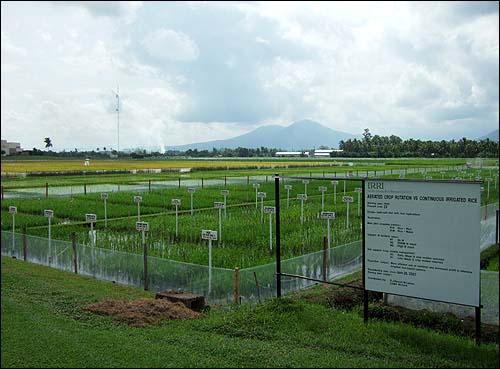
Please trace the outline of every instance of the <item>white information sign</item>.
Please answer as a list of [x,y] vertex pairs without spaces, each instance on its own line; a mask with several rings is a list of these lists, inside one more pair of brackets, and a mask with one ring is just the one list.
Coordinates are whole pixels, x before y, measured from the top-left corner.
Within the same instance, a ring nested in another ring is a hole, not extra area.
[[207,230],[202,230],[202,239],[209,240],[217,240],[217,231]]
[[335,219],[335,212],[326,211],[322,211],[321,214],[321,218],[324,219]]
[[193,187],[189,187],[187,190],[188,193],[194,193],[195,192],[195,188]]
[[227,190],[221,190],[221,193],[223,196],[227,196],[229,193],[229,191]]
[[264,206],[263,211],[265,211],[263,212],[267,214],[271,213],[269,214],[274,214],[276,210],[277,209],[273,206]]
[[302,182],[304,183],[302,184],[309,184],[309,180],[304,179]]
[[258,192],[257,195],[257,197],[262,198],[266,198],[266,193],[264,192]]
[[355,192],[360,193],[362,193],[362,188],[355,188]]
[[479,306],[480,266],[480,221],[480,185],[462,182],[450,183],[370,180],[366,182],[365,195],[365,284],[367,289],[382,292],[474,306]]
[[108,198],[108,194],[106,193],[101,193],[101,199],[106,200]]
[[136,222],[136,230],[139,231],[149,231],[149,223],[147,222],[138,222],[140,221]]
[[171,205],[175,205],[180,206],[181,204],[181,200],[179,199],[171,199]]
[[351,196],[344,196],[342,197],[343,201],[344,202],[348,203],[353,202],[353,197]]
[[287,190],[291,190],[292,189],[292,185],[286,185],[283,187]]
[[9,206],[9,213],[12,214],[16,214],[17,212],[17,207],[15,206]]
[[332,182],[331,180],[331,184],[335,186],[339,184],[339,183],[337,180],[333,180]]
[[44,210],[44,216],[48,218],[52,218],[53,216],[53,210]]
[[220,209],[224,209],[225,207],[225,206],[224,202],[214,202],[214,208]]
[[305,194],[297,194],[297,199],[300,200],[307,200],[307,195]]
[[327,187],[321,186],[320,188],[319,186],[319,191],[322,192],[326,192],[327,191]]
[[137,204],[138,203],[142,202],[142,196],[134,196],[134,200]]
[[86,222],[96,222],[96,214],[86,214]]

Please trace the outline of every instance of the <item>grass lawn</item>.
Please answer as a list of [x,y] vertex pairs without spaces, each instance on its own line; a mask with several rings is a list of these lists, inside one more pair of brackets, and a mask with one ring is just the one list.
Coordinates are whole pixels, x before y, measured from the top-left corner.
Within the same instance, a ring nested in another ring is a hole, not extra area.
[[131,327],[110,317],[91,314],[84,308],[89,304],[108,298],[125,299],[153,297],[152,293],[80,276],[16,260],[2,256],[1,299],[1,366],[6,367],[495,367],[499,366],[499,345],[489,343],[478,346],[469,338],[451,335],[399,323],[390,323],[374,320],[365,325],[359,310],[338,310],[304,299],[284,298],[267,302],[256,306],[214,307],[197,320],[171,321],[145,328]]

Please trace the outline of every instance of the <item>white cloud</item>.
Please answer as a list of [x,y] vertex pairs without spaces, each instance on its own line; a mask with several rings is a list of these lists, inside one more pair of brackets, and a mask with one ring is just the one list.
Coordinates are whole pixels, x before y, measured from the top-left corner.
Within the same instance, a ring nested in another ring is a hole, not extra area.
[[188,62],[195,60],[199,56],[199,51],[197,45],[189,36],[182,32],[177,32],[173,30],[165,29],[160,29],[150,33],[146,36],[143,43],[146,50],[151,56],[160,58],[166,60]]

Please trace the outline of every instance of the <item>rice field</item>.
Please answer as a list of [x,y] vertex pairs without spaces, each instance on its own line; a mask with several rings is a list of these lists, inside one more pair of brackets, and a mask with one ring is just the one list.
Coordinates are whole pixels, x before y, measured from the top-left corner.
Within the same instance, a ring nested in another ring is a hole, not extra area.
[[[69,241],[74,231],[80,243],[90,244],[91,236],[89,224],[85,222],[85,214],[90,213],[98,215],[94,230],[95,246],[129,253],[142,253],[141,233],[135,230],[135,224],[138,219],[149,222],[150,228],[146,240],[150,255],[179,261],[208,265],[207,241],[201,239],[201,230],[208,229],[219,231],[219,210],[214,208],[214,202],[223,202],[222,190],[227,190],[226,210],[221,210],[221,223],[222,238],[213,244],[213,266],[231,269],[237,267],[244,268],[269,263],[274,260],[274,236],[270,243],[269,226],[269,215],[262,213],[262,206],[275,206],[274,181],[260,182],[258,191],[267,193],[265,199],[257,199],[253,181],[247,184],[221,185],[194,188],[192,212],[191,210],[191,196],[186,187],[159,189],[142,192],[110,192],[106,201],[106,222],[104,204],[100,193],[74,195],[70,197],[58,197],[4,200],[1,205],[3,230],[12,230],[12,217],[9,213],[9,206],[17,206],[16,231],[21,233],[22,227],[27,227],[28,234],[44,237],[48,235],[48,220],[43,214],[45,209],[52,209],[55,217],[51,219],[51,238]],[[327,233],[327,221],[319,217],[322,210],[336,212],[336,218],[331,221],[331,247],[361,239],[361,215],[358,211],[358,195],[354,189],[361,187],[361,180],[345,181],[345,195],[353,197],[354,202],[350,204],[348,225],[347,204],[341,201],[344,194],[344,180],[339,179],[335,189],[330,180],[311,179],[307,187],[308,198],[304,203],[302,219],[302,205],[297,195],[305,192],[305,184],[300,180],[286,180],[281,183],[280,193],[282,258],[286,259],[321,250],[323,246],[323,238]],[[493,174],[488,170],[467,169],[456,171],[408,174],[406,178],[448,179],[452,178],[473,179],[479,175],[483,178]],[[490,182],[490,198],[483,192],[483,204],[499,201],[494,182]],[[179,199],[182,203],[178,209],[177,232],[175,209],[171,199]],[[328,187],[323,198],[319,190],[320,186]],[[133,199],[139,195],[143,197],[139,206]],[[284,185],[292,185],[289,197]],[[275,230],[274,217],[272,217],[271,228],[274,235]],[[400,177],[396,174],[386,177]]]

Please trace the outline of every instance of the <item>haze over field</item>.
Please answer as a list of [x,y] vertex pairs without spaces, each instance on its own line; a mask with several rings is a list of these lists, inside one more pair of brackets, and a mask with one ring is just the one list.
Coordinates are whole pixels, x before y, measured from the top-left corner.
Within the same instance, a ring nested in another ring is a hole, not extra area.
[[[44,137],[52,138],[53,150],[74,149],[117,148],[116,88],[119,83],[120,107],[120,148],[143,147],[180,147],[185,144],[233,138],[260,129],[281,140],[284,133],[278,128],[306,119],[318,122],[332,130],[358,136],[368,127],[373,134],[435,140],[483,137],[499,127],[499,2],[317,2],[242,2],[8,2],[1,2],[1,139],[20,142],[23,148],[44,148]],[[334,148],[339,142],[324,143]]]

